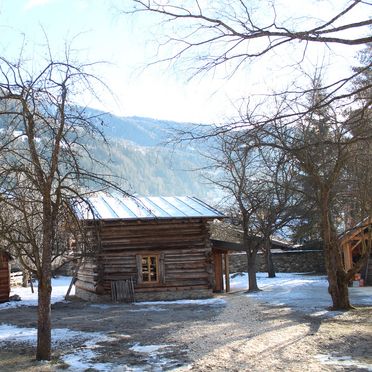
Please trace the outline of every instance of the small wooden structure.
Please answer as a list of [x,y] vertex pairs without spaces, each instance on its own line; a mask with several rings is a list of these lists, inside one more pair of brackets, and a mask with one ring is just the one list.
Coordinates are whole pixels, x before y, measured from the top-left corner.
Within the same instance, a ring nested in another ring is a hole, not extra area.
[[222,291],[230,292],[230,281],[229,258],[229,253],[232,251],[242,251],[242,244],[212,239],[212,248],[214,260],[215,287],[215,292],[224,292]]
[[10,276],[9,261],[10,263],[11,258],[10,254],[2,250],[0,250],[0,303],[9,301],[10,285]]
[[[230,266],[229,258],[229,254],[239,252],[243,252],[243,247],[242,243],[233,242],[224,240],[215,239],[211,239],[213,256],[214,267],[215,287],[215,292],[230,292],[230,278],[229,280],[230,271],[229,264]],[[271,239],[271,243],[272,249],[278,249],[283,247],[288,249],[289,245],[279,240]]]
[[92,210],[79,216],[85,220],[87,229],[91,232],[93,247],[93,255],[85,258],[78,272],[75,284],[77,296],[90,301],[122,301],[163,300],[185,298],[201,298],[211,296],[214,287],[213,266],[213,257],[209,234],[209,221],[225,217],[221,213],[196,198],[184,197],[169,197],[123,198],[102,194],[90,199]]
[[[350,229],[346,231],[341,235],[340,239],[343,255],[345,271],[352,268],[353,264],[358,258],[361,254],[363,250],[369,246],[371,237],[372,222],[370,217],[365,219]],[[366,266],[362,269],[360,273],[365,285],[372,285],[372,253],[370,250],[368,260]]]

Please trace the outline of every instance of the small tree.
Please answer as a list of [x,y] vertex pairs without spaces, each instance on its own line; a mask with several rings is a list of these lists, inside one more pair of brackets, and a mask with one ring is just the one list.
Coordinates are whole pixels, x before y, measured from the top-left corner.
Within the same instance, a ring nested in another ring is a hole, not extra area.
[[51,56],[45,64],[38,69],[33,65],[33,70],[22,60],[12,62],[4,58],[0,58],[0,176],[2,194],[0,198],[3,227],[3,237],[13,244],[22,263],[35,274],[38,280],[38,326],[36,360],[51,360],[51,281],[53,262],[65,252],[67,247],[60,239],[68,227],[79,222],[74,215],[74,203],[84,202],[86,190],[91,190],[95,187],[106,187],[110,184],[99,174],[94,173],[82,165],[82,159],[90,159],[91,164],[95,162],[90,153],[93,138],[103,138],[98,125],[102,121],[89,116],[84,109],[75,105],[74,96],[89,92],[94,93],[91,82],[100,83],[89,71],[91,64],[76,64],[71,62],[68,51],[64,60],[55,60]]
[[251,292],[259,290],[257,283],[256,272],[256,260],[260,245],[255,226],[255,215],[260,208],[263,201],[262,185],[257,172],[260,172],[259,159],[259,152],[255,151],[249,144],[241,138],[241,133],[237,132],[219,136],[217,149],[212,156],[207,156],[213,163],[212,167],[215,169],[215,174],[208,178],[213,184],[220,188],[224,195],[224,204],[230,206],[229,210],[233,221],[239,225],[242,229],[243,234],[242,239],[242,246],[247,255],[248,283],[248,291]]

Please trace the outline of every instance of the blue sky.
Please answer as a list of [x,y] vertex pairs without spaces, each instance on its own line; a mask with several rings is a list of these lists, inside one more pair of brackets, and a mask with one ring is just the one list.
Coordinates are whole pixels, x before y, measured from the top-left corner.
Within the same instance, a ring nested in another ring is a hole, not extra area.
[[213,104],[208,104],[211,100],[208,85],[195,82],[185,85],[186,77],[166,73],[165,68],[159,66],[149,69],[142,69],[154,54],[155,46],[151,41],[154,37],[146,23],[136,17],[120,15],[111,1],[89,0],[0,0],[0,50],[3,56],[10,58],[17,57],[25,36],[27,42],[25,55],[39,59],[46,51],[42,44],[46,44],[44,30],[55,55],[63,53],[65,43],[74,39],[72,46],[79,50],[78,57],[80,61],[106,61],[110,64],[102,64],[97,73],[110,88],[114,94],[114,98],[108,95],[102,98],[103,103],[91,102],[93,106],[104,109],[123,116],[133,115],[180,121],[209,122],[218,119],[214,113]]
[[[142,69],[155,53],[156,43],[152,42],[157,36],[158,29],[152,17],[146,16],[128,16],[120,15],[114,4],[128,4],[129,0],[122,1],[114,0],[0,0],[0,54],[7,58],[16,58],[25,39],[25,55],[31,59],[36,61],[46,53],[45,44],[45,33],[55,55],[63,53],[65,44],[74,39],[72,45],[79,60],[88,62],[101,61],[110,62],[101,66],[95,71],[112,90],[115,96],[102,95],[102,102],[88,101],[91,106],[109,111],[122,116],[137,115],[170,120],[207,123],[222,120],[234,112],[233,106],[241,96],[254,92],[266,92],[273,80],[271,74],[283,77],[287,74],[286,70],[272,64],[264,71],[260,64],[250,66],[232,79],[226,80],[217,75],[204,77],[187,82],[188,76],[186,72],[170,70],[164,65],[157,65],[151,68]],[[336,63],[338,67],[349,63],[351,55],[356,53],[349,48],[350,56],[340,51],[337,62],[331,61],[329,55],[323,51],[314,58],[317,62],[321,59],[331,66]],[[302,4],[312,5],[314,11],[319,0],[303,0]],[[330,9],[331,0],[320,0]],[[335,68],[329,70],[334,74]]]

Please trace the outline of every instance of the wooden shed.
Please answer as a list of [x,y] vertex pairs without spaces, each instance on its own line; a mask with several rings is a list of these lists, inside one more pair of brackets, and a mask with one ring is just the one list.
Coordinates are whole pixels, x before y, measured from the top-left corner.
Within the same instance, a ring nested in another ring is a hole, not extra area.
[[6,252],[2,250],[0,250],[0,303],[9,301],[10,285],[10,274],[9,263],[11,259],[11,255]]
[[[352,268],[353,264],[361,254],[363,250],[371,246],[372,226],[372,222],[370,217],[365,219],[350,229],[346,231],[341,235],[340,239],[343,255],[345,271]],[[360,275],[366,285],[372,285],[372,251],[370,251],[366,266],[362,268]]]
[[79,270],[75,284],[77,296],[90,301],[123,301],[164,300],[186,298],[203,298],[211,296],[214,288],[213,259],[209,233],[209,220],[224,218],[221,213],[194,197],[153,197],[127,198],[115,197],[104,194],[100,194],[90,199],[92,210],[82,215],[91,234],[94,248],[91,256],[85,258]]

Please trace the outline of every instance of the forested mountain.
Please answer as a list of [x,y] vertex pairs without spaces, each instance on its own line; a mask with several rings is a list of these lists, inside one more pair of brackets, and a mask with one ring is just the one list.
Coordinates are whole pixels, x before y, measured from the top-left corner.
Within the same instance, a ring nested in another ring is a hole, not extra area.
[[[166,144],[170,137],[174,136],[175,130],[192,130],[193,124],[172,122],[139,117],[119,117],[92,109],[84,109],[84,116],[100,127],[106,137],[107,145],[102,144],[99,138],[88,148],[92,156],[103,163],[99,166],[93,166],[98,173],[107,175],[112,174],[119,177],[116,181],[120,183],[123,188],[133,194],[144,195],[182,196],[186,195],[212,199],[215,189],[202,178],[200,169],[206,165],[206,161],[195,146],[185,145]],[[22,126],[9,125],[6,115],[1,115],[0,120],[0,133],[14,130],[14,136],[22,136]],[[75,109],[81,112],[81,107]]]
[[201,155],[199,149],[189,145],[179,145],[165,144],[177,129],[192,130],[193,125],[189,124],[138,117],[119,117],[109,114],[104,114],[92,109],[93,115],[100,115],[103,124],[102,128],[109,143],[107,147],[94,148],[94,156],[103,161],[110,160],[109,166],[114,174],[126,180],[123,184],[130,192],[142,195],[190,195],[210,199],[214,197],[215,189],[202,178],[200,168],[206,165],[206,161]]

